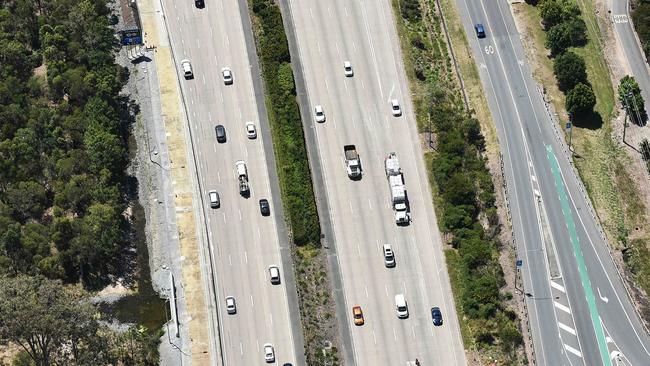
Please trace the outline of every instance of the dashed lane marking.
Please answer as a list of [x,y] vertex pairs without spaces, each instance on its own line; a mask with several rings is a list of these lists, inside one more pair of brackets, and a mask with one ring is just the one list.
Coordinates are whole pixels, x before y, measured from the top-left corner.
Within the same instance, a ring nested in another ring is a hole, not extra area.
[[560,322],[558,322],[558,324],[559,328],[575,336],[576,335],[576,331],[572,328]]
[[564,348],[569,352],[581,358],[582,358],[582,353],[578,350],[568,345],[564,344]]
[[551,281],[551,287],[552,287],[562,292],[563,293],[565,293],[565,288],[561,285],[553,281]]

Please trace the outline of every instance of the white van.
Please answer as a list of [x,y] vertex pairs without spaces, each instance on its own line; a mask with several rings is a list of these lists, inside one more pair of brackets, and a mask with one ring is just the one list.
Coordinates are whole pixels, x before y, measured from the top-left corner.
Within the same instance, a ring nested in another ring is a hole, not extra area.
[[408,310],[407,303],[405,299],[403,294],[397,294],[399,295],[395,295],[395,301],[398,318],[408,318],[409,315]]

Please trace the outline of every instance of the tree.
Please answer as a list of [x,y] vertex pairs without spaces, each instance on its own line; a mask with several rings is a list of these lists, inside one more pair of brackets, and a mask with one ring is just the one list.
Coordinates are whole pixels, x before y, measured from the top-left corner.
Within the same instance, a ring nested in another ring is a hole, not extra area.
[[647,112],[645,108],[644,100],[641,94],[640,88],[634,77],[627,75],[621,79],[618,88],[619,100],[626,110],[632,122],[638,125],[644,125],[647,119]]
[[9,187],[5,193],[5,199],[7,204],[13,208],[13,213],[15,218],[20,221],[23,221],[30,217],[37,219],[41,217],[48,203],[47,196],[47,192],[43,186],[36,182],[32,181],[28,181],[26,182],[19,182],[16,184]]
[[57,363],[62,364],[83,359],[99,365],[103,354],[97,334],[99,326],[96,320],[94,307],[84,300],[82,293],[64,286],[58,281],[49,280],[41,276],[30,277],[21,275],[13,278],[5,277],[0,279],[0,340],[13,342],[21,346],[38,366],[45,366]]
[[575,18],[575,19],[555,25],[549,29],[547,33],[546,46],[550,50],[553,55],[559,55],[570,47],[582,46],[587,42],[586,26],[583,20],[579,18]]
[[566,51],[555,58],[553,66],[560,90],[565,92],[572,89],[579,83],[587,84],[587,76],[585,63],[582,57],[570,51]]
[[562,6],[557,1],[553,0],[545,0],[538,4],[539,11],[545,26],[549,28],[558,24],[563,21],[563,17]]
[[566,99],[566,107],[569,112],[576,116],[591,113],[596,103],[596,98],[591,87],[582,83],[578,83],[575,87],[568,92]]

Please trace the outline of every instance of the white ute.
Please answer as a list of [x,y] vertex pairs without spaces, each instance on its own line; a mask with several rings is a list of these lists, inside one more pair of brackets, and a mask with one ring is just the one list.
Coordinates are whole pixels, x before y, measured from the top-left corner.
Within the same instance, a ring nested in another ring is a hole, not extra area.
[[352,179],[361,178],[361,166],[359,156],[356,150],[355,145],[345,145],[344,148],[345,161],[348,177]]
[[185,79],[193,79],[194,76],[193,73],[192,67],[190,61],[187,59],[183,59],[182,61],[181,59],[181,64]]

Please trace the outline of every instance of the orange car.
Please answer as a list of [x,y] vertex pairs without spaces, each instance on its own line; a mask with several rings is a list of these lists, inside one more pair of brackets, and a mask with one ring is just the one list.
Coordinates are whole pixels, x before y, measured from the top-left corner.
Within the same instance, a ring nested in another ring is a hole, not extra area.
[[363,325],[364,323],[364,318],[363,313],[360,306],[354,306],[352,310],[353,312],[354,324],[358,326]]

